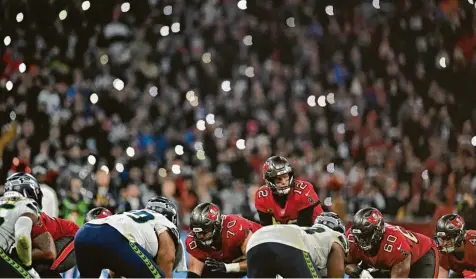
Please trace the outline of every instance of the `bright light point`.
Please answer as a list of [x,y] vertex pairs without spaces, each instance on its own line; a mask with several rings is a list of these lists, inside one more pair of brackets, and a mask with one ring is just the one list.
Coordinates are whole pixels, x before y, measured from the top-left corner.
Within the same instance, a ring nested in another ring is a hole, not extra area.
[[241,10],[246,10],[247,8],[247,1],[245,0],[241,0],[237,3],[237,7]]
[[13,85],[12,81],[7,81],[6,86],[7,91],[11,91],[13,87]]
[[295,27],[295,19],[294,17],[290,17],[286,19],[286,23],[288,27]]
[[355,117],[356,116],[358,116],[358,108],[355,104],[354,106],[352,106],[350,111],[351,115]]
[[96,104],[98,101],[98,95],[95,93],[94,93],[90,95],[90,101],[92,104]]
[[89,155],[87,161],[88,159],[88,163],[91,165],[95,165],[96,161],[96,157],[92,155]]
[[376,9],[380,9],[380,5],[379,0],[373,0],[372,3],[373,7]]
[[191,90],[186,93],[186,98],[189,102],[193,100],[194,98],[195,100],[195,92]]
[[194,98],[194,99],[190,101],[191,106],[196,107],[200,104],[199,103],[198,98]]
[[67,15],[67,11],[66,10],[62,10],[59,14],[59,19],[62,20],[66,19]]
[[169,35],[170,30],[169,26],[163,26],[160,28],[160,32],[161,36],[165,36],[164,37]]
[[19,23],[23,21],[24,17],[23,13],[18,13],[16,16],[16,21]]
[[243,43],[247,46],[251,46],[253,44],[252,40],[252,36],[250,35],[246,35],[243,39]]
[[115,166],[116,171],[119,171],[117,172],[122,173],[124,170],[124,165],[121,163],[117,163]]
[[317,104],[321,107],[325,107],[326,105],[326,100],[325,96],[319,96],[317,100]]
[[128,12],[130,9],[130,3],[128,2],[124,2],[121,6],[121,11],[124,13]]
[[3,41],[5,46],[9,46],[11,42],[11,37],[10,36],[6,36],[4,39],[4,41]]
[[182,145],[176,145],[174,151],[175,149],[175,152],[176,154],[181,156],[182,155],[184,154],[184,149]]
[[100,62],[102,65],[106,65],[107,64],[109,60],[108,55],[104,54],[103,55],[102,54],[100,58]]
[[180,174],[181,172],[180,166],[176,164],[174,164],[171,169],[174,174]]
[[105,172],[108,173],[109,173],[109,168],[105,165],[103,165],[103,167],[102,165],[100,169]]
[[337,133],[342,134],[346,133],[345,132],[345,124],[341,123],[342,124],[338,124],[336,129],[337,131]]
[[207,123],[211,125],[214,124],[215,124],[215,115],[213,114],[208,114],[205,119]]
[[231,90],[231,86],[230,81],[226,80],[224,81],[223,81],[221,85],[221,89],[225,92],[229,92]]
[[473,136],[471,140],[471,142],[472,146],[476,147],[476,136]]
[[13,111],[11,111],[9,115],[11,120],[12,120],[12,121],[16,119],[16,113]]
[[447,64],[446,58],[445,57],[441,57],[439,60],[439,64],[442,68],[446,68]]
[[244,139],[240,139],[236,141],[236,147],[241,150],[244,150],[246,147],[245,141]]
[[329,93],[326,98],[327,102],[330,104],[334,104],[335,102],[334,93]]
[[124,86],[124,82],[120,79],[115,79],[113,82],[113,86],[116,90],[120,91],[123,90]]
[[170,5],[168,5],[164,7],[163,10],[164,15],[166,15],[167,16],[172,14],[172,6]]
[[205,63],[206,64],[211,62],[211,54],[208,52],[207,52],[202,55],[202,59],[203,63]]
[[150,96],[155,97],[158,95],[158,88],[156,86],[152,86],[149,90],[149,92]]
[[328,197],[324,199],[324,205],[328,207],[332,206],[332,198],[330,197]]
[[81,7],[83,11],[87,11],[90,7],[90,1],[86,1],[82,2],[82,3]]
[[164,177],[168,176],[167,175],[167,172],[165,168],[160,168],[158,172],[159,176]]
[[204,120],[198,120],[196,124],[197,129],[201,131],[204,131],[206,129],[205,122]]
[[174,33],[178,33],[180,30],[180,23],[176,22],[172,24],[171,27],[171,31]]
[[198,160],[205,160],[206,156],[205,158],[205,152],[203,150],[199,150],[198,152],[197,150],[196,156]]
[[474,1],[473,0],[469,0],[467,1],[471,4],[474,4]]
[[334,15],[333,6],[329,5],[325,7],[325,11],[327,15],[332,16]]
[[126,149],[126,153],[129,157],[133,157],[135,155],[135,151],[133,147],[129,147]]
[[315,107],[316,105],[316,99],[314,95],[312,95],[308,97],[307,100],[307,104],[311,107]]
[[26,67],[25,63],[21,63],[19,66],[19,69],[20,73],[24,73],[26,71]]
[[428,170],[424,170],[421,175],[422,177],[422,179],[427,180],[429,179],[429,175]]
[[198,142],[198,141],[194,143],[194,146],[195,150],[203,150],[203,144],[202,142]]
[[250,66],[249,68],[248,66],[245,70],[245,75],[250,78],[254,77],[255,73],[254,75],[254,68]]
[[334,163],[329,163],[326,167],[327,172],[332,173],[336,172],[335,171],[335,168]]
[[223,129],[221,128],[216,128],[214,132],[214,136],[221,139],[222,137],[223,139]]

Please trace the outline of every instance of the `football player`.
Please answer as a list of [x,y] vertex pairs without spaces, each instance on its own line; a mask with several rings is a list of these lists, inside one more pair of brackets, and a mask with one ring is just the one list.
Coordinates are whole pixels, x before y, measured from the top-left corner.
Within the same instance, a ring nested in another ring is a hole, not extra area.
[[338,216],[334,213],[328,212],[317,217],[313,226],[308,228],[291,225],[277,225],[264,227],[253,234],[248,243],[246,255],[248,263],[248,278],[275,278],[279,275],[285,278],[291,277],[298,278],[320,278],[319,274],[321,270],[327,269],[327,277],[332,278],[344,278],[344,261],[349,249],[349,243],[345,236],[345,226]]
[[157,278],[164,277],[171,278],[173,270],[186,271],[183,247],[181,243],[178,230],[177,209],[171,201],[164,197],[155,197],[148,201],[145,209],[132,211],[121,214],[109,216],[105,218],[92,220],[80,228],[75,237],[75,249],[77,265],[81,276],[87,278],[97,278],[103,269],[109,269],[119,276],[134,278]]
[[[32,266],[32,241],[30,236],[33,224],[38,221],[39,209],[36,201],[25,197],[39,195],[37,189],[39,188],[38,183],[34,177],[25,173],[15,173],[8,177],[5,183],[5,194],[0,200],[0,277],[7,278],[40,278],[37,272]],[[11,254],[15,254],[19,261],[13,260]]]
[[188,278],[200,278],[198,277],[211,278],[225,277],[232,278],[240,278],[246,275],[247,266],[247,262],[245,258],[246,246],[251,235],[262,226],[257,223],[253,222],[237,215],[222,215],[218,206],[212,203],[202,203],[195,207],[191,213],[190,222],[190,227],[191,231],[185,241],[186,248],[189,254],[188,263]]
[[380,270],[389,270],[391,278],[434,278],[438,277],[439,264],[439,257],[435,242],[430,238],[421,234],[410,232],[398,226],[393,226],[384,222],[383,216],[380,211],[374,208],[365,208],[358,211],[354,217],[351,229],[347,232],[350,245],[350,253],[346,260],[349,265],[346,266],[346,272],[350,277],[355,278],[361,277],[363,269],[355,265],[361,261],[365,264]]
[[472,230],[465,230],[465,223],[463,218],[455,213],[442,216],[437,223],[434,236],[437,241],[437,245],[440,252],[440,265],[439,278],[447,278],[450,270],[454,271],[459,278],[475,278],[476,264],[476,231]]
[[263,167],[263,174],[266,184],[257,190],[255,195],[255,206],[259,213],[260,223],[264,226],[274,224],[295,224],[308,227],[312,225],[316,217],[323,212],[319,198],[314,187],[310,182],[294,179],[294,170],[285,157],[277,156],[273,156],[268,158]]

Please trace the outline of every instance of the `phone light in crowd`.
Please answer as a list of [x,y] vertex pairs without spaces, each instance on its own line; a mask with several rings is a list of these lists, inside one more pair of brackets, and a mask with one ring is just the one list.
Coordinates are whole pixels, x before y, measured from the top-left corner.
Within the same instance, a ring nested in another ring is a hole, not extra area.
[[163,26],[160,28],[160,32],[161,36],[163,36],[164,37],[169,35],[170,31],[170,30],[169,26]]
[[198,160],[202,160],[201,161],[206,159],[205,152],[203,150],[199,150],[198,152],[197,150],[196,156]]
[[251,67],[247,67],[245,71],[245,75],[249,78],[250,78],[254,77],[255,73],[254,75],[254,68],[250,66]]
[[19,69],[20,73],[24,73],[26,70],[26,64],[25,63],[21,63],[19,66]]
[[89,155],[87,161],[88,159],[88,163],[91,165],[95,165],[96,163],[96,157],[93,155]]
[[16,118],[16,113],[13,111],[11,111],[9,115],[10,118],[13,122]]
[[428,180],[429,178],[429,174],[428,170],[424,170],[421,175],[422,179],[424,180]]
[[204,120],[198,120],[196,124],[197,129],[201,131],[204,131],[206,129],[205,122]]
[[100,56],[100,62],[102,65],[106,65],[108,63],[109,59],[107,54],[104,54]]
[[179,165],[175,164],[173,164],[171,169],[173,173],[177,175],[181,173],[181,169]]
[[208,52],[207,52],[202,55],[202,59],[203,63],[207,64],[211,62],[211,54]]
[[110,170],[109,169],[106,165],[102,165],[100,169],[101,170],[105,172],[107,174],[108,174]]
[[468,0],[469,3],[473,5],[474,3],[474,1],[472,0]]
[[128,147],[126,150],[126,152],[127,156],[132,157],[135,155],[135,151],[133,147]]
[[159,176],[164,178],[165,177],[167,176],[167,170],[164,168],[160,168],[158,171]]
[[223,138],[224,134],[223,136],[223,129],[218,127],[214,130],[214,136],[220,139]]
[[334,15],[334,9],[332,5],[329,5],[325,7],[325,11],[327,15],[332,16]]
[[121,6],[121,11],[124,13],[128,12],[130,9],[130,3],[128,2],[124,2]]
[[11,91],[13,87],[13,82],[11,81],[7,81],[6,83],[6,87],[7,91]]
[[98,101],[98,95],[96,93],[92,93],[90,96],[90,101],[92,104],[96,104]]
[[332,198],[330,197],[328,197],[324,199],[324,205],[328,207],[332,206]]
[[231,85],[230,81],[226,80],[224,81],[223,81],[221,85],[221,89],[225,92],[229,92],[231,89]]
[[247,1],[245,0],[240,0],[239,2],[238,0],[237,7],[241,10],[246,10],[247,8]]
[[199,105],[198,98],[194,98],[190,103],[193,107],[197,107]]
[[316,97],[314,95],[310,95],[307,99],[307,104],[311,107],[315,107],[316,105]]
[[245,140],[243,139],[238,139],[236,142],[236,147],[240,150],[244,150],[246,147]]
[[124,82],[120,79],[116,78],[113,82],[113,86],[116,90],[120,91],[123,90],[124,86]]
[[180,23],[178,22],[176,22],[171,25],[171,30],[173,33],[177,33],[180,32]]
[[205,119],[207,123],[211,125],[215,124],[215,115],[213,114],[207,114]]
[[472,146],[476,147],[476,136],[473,136],[471,140],[471,142]]
[[329,173],[334,173],[335,171],[335,167],[334,163],[329,163],[326,167],[326,171]]
[[252,36],[250,35],[246,35],[245,37],[244,35],[243,42],[246,46],[251,46],[253,44],[252,40]]
[[21,12],[17,14],[16,17],[16,21],[19,23],[23,21],[24,17],[23,12],[22,14]]
[[319,96],[317,100],[317,104],[321,107],[326,107],[326,97],[324,96]]
[[182,145],[176,145],[174,151],[175,149],[175,153],[180,156],[184,154],[184,149]]
[[6,36],[3,41],[5,46],[9,46],[11,42],[11,37],[10,36]]
[[373,0],[372,3],[373,7],[376,9],[380,9],[380,3],[379,2],[381,1],[377,0]]
[[359,115],[358,111],[358,107],[355,105],[351,107],[350,112],[353,117],[354,115],[354,117]]
[[150,86],[149,92],[150,96],[155,97],[158,95],[158,88],[156,86],[152,86],[151,88]]
[[439,66],[442,68],[446,68],[447,66],[447,61],[446,57],[441,57],[439,60]]
[[115,167],[116,171],[119,171],[117,172],[122,173],[124,170],[124,165],[121,163],[116,163]]
[[341,123],[337,125],[336,130],[338,134],[345,134],[345,124],[343,123]]
[[164,15],[168,16],[171,15],[173,10],[171,5],[168,5],[164,7],[163,10]]
[[68,14],[66,10],[61,10],[63,11],[60,11],[59,15],[59,19],[61,20],[65,20]]
[[195,97],[195,92],[191,90],[186,93],[186,98],[189,102],[193,100]]
[[286,19],[286,22],[287,26],[292,28],[295,27],[295,19],[294,17],[290,17]]
[[90,7],[90,1],[83,1],[81,5],[81,7],[83,11],[87,11]]
[[327,103],[332,104],[336,103],[335,102],[334,93],[329,93],[326,98],[327,102]]

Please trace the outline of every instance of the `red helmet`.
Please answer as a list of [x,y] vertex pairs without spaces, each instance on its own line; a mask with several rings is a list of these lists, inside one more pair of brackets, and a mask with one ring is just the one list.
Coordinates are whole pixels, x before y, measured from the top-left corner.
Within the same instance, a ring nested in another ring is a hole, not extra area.
[[111,211],[103,207],[98,207],[93,209],[92,209],[88,212],[86,216],[85,221],[88,222],[95,219],[100,219],[105,218],[109,216],[113,215]]

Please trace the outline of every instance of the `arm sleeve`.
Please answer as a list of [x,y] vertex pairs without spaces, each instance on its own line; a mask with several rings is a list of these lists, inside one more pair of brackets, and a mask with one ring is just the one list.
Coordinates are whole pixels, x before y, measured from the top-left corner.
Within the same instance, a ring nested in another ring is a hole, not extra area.
[[271,214],[263,212],[258,210],[259,217],[261,225],[264,226],[272,225],[273,223],[273,219]]
[[314,209],[317,205],[318,204],[315,204],[311,206],[306,208],[299,211],[298,216],[297,225],[299,226],[308,227],[312,226],[314,221],[313,219]]

